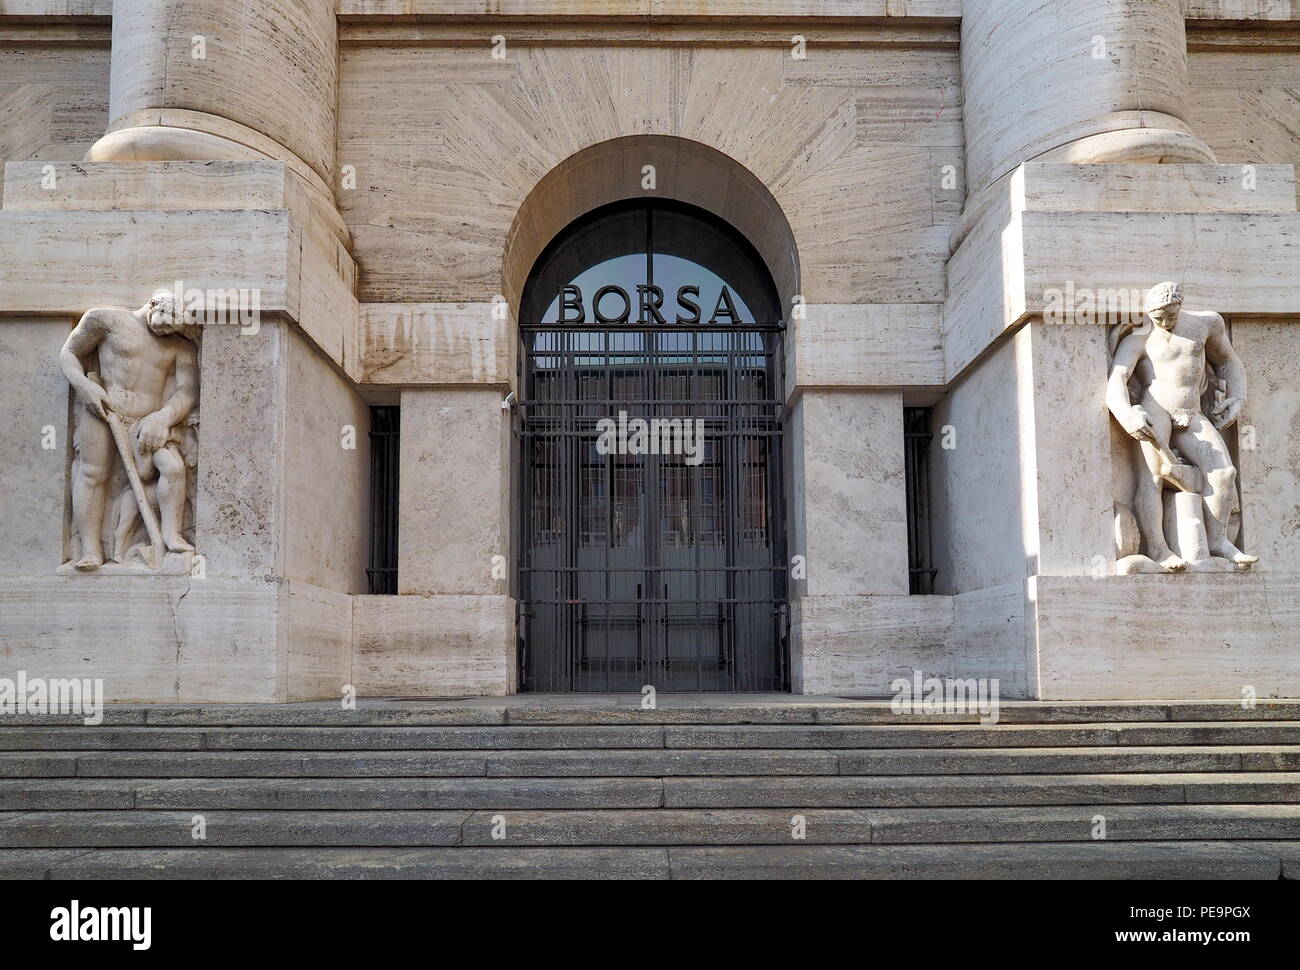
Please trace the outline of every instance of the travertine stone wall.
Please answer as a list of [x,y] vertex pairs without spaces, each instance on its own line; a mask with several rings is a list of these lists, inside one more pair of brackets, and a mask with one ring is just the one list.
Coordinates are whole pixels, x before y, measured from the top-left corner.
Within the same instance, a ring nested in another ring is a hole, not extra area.
[[1023,331],[1006,341],[952,387],[933,410],[931,426],[937,446],[931,450],[933,551],[937,593],[954,594],[1020,581],[1034,569],[1038,542],[1028,526],[1034,486],[1030,389],[1018,376],[1029,369],[1032,352],[1029,333]]
[[368,407],[348,378],[335,367],[294,327],[285,331],[284,400],[281,406],[284,426],[283,477],[286,504],[284,575],[291,579],[342,593],[365,593],[369,534],[370,421]]
[[790,321],[791,332],[786,341],[786,379],[788,392],[797,388],[826,387],[935,389],[945,386],[946,376],[943,350],[942,307],[931,304],[851,305],[815,305],[806,307],[803,317]]
[[792,647],[792,684],[796,693],[889,696],[891,682],[898,677],[910,678],[914,670],[924,671],[927,676],[956,676],[958,666],[953,645],[954,598],[945,596],[872,595],[868,596],[807,596],[794,603],[795,641]]
[[65,510],[69,456],[69,398],[67,384],[54,362],[75,321],[68,318],[48,317],[40,318],[9,318],[0,323],[0,391],[7,418],[0,426],[0,498],[0,521],[5,539],[0,545],[0,576],[52,575],[64,560]]
[[360,375],[363,383],[375,385],[454,385],[477,384],[515,385],[518,342],[505,304],[362,304],[360,308]]
[[[686,139],[723,153],[769,190],[792,227],[798,251],[802,295],[811,303],[940,303],[944,294],[943,266],[949,233],[961,209],[962,164],[958,57],[952,27],[932,28],[926,41],[838,44],[835,28],[809,36],[806,59],[793,58],[787,31],[756,45],[733,31],[733,45],[692,46],[685,38],[651,36],[599,46],[607,28],[591,25],[582,46],[548,44],[506,31],[506,57],[494,61],[488,37],[465,37],[432,26],[387,34],[388,46],[374,46],[368,27],[344,28],[340,58],[339,164],[356,166],[356,189],[338,191],[339,204],[356,240],[364,302],[486,302],[507,290],[501,263],[510,230],[524,200],[548,172],[583,149],[626,135],[662,135]],[[626,196],[640,194],[640,166]]]
[[1256,22],[1300,20],[1300,5],[1290,0],[1183,0],[1184,15],[1189,20],[1219,20]]
[[1247,33],[1210,26],[1189,31],[1189,74],[1190,86],[1188,120],[1214,151],[1219,161],[1225,164],[1287,163],[1300,166],[1300,56],[1300,5],[1291,12],[1285,2],[1257,4],[1276,14],[1278,20],[1295,19],[1289,28]]
[[[0,47],[0,165],[8,161],[78,160],[103,133],[108,120],[109,34],[106,27],[88,27],[73,36],[66,32],[35,32],[46,42]],[[4,39],[7,27],[0,23],[0,39]]]
[[949,292],[944,314],[944,351],[948,380],[953,380],[1007,333],[1047,308],[1047,294],[1071,286],[1110,290],[1145,290],[1154,280],[1177,279],[1183,284],[1189,304],[1211,306],[1224,313],[1287,314],[1294,303],[1291,267],[1300,256],[1300,219],[1295,210],[1295,175],[1290,165],[1256,167],[1247,183],[1240,165],[1080,165],[1034,162],[1023,165],[984,194],[987,202],[948,263]]
[[1243,530],[1247,543],[1262,559],[1256,570],[1300,576],[1300,378],[1300,316],[1275,321],[1241,317],[1231,320],[1232,341],[1246,368],[1249,398],[1240,420],[1237,457],[1241,484]]
[[[787,305],[797,295],[808,305],[789,333],[791,549],[810,564],[794,613],[796,690],[882,692],[895,675],[999,676],[1005,696],[1082,697],[1230,694],[1252,674],[1264,694],[1299,690],[1284,641],[1300,602],[1295,278],[1300,242],[1293,163],[1300,159],[1296,24],[1231,29],[1215,21],[1300,21],[1285,0],[291,0],[0,0],[0,161],[9,161],[0,226],[0,394],[14,420],[0,432],[10,461],[0,471],[0,667],[40,657],[68,675],[102,673],[101,642],[131,643],[107,688],[120,700],[284,700],[332,696],[350,681],[365,693],[503,693],[514,689],[514,603],[492,560],[510,554],[510,417],[499,405],[515,378],[515,320],[492,313],[496,295],[515,301],[536,253],[568,220],[604,201],[651,192],[702,204],[738,227],[762,250]],[[78,313],[97,302],[130,305],[179,276],[191,284],[258,287],[265,319],[258,336],[213,329],[204,339],[197,528],[209,578],[54,577],[64,535],[67,441],[41,447],[44,427],[66,435],[67,390],[48,362]],[[1043,324],[1044,291],[1067,283],[1138,288],[1164,277],[1183,280],[1190,304],[1227,313],[1252,386],[1243,420],[1259,443],[1240,452],[1246,546],[1263,558],[1254,576],[1093,578],[1082,574],[1110,553],[1111,428],[1103,408],[1104,327]],[[356,384],[403,399],[401,597],[365,597],[366,409]],[[907,597],[901,406],[937,400],[934,418],[935,546],[941,596]],[[1112,616],[1154,616],[1185,649],[1150,647],[1150,624],[1135,623],[1099,645],[1093,631]],[[45,162],[55,162],[57,188],[41,185]],[[71,622],[50,628],[51,599]]]
[[1035,475],[1031,527],[1036,533],[1037,561],[1035,572],[1040,575],[1094,575],[1108,569],[1115,554],[1113,507],[1104,476],[1110,459],[1110,422],[1104,399],[1104,382],[1109,366],[1105,326],[1052,323],[1034,320],[1021,332],[1028,340],[1028,369],[1018,376],[1027,386],[1032,427],[1032,468]]
[[960,0],[338,0],[339,17],[412,14],[421,16],[491,14],[507,16],[616,16],[633,21],[650,22],[661,19],[683,17],[721,17],[741,15],[761,15],[774,18],[780,17],[873,18],[926,17],[955,18],[960,15]]
[[504,594],[450,594],[434,596],[354,596],[355,641],[352,657],[352,683],[363,696],[403,696],[435,694],[444,697],[512,694],[516,689],[515,601]]
[[369,467],[368,412],[352,386],[290,325],[265,320],[258,334],[241,334],[236,327],[209,328],[204,334],[200,407],[202,440],[196,532],[210,575],[250,579],[282,577],[342,593],[364,592],[368,524],[367,509]]
[[1116,582],[1099,582],[1091,577],[1035,577],[1027,582],[1033,607],[1033,633],[1038,642],[1035,696],[1044,699],[1145,699],[1156,695],[1192,699],[1242,697],[1247,687],[1257,697],[1294,697],[1300,695],[1300,666],[1296,662],[1295,630],[1300,627],[1300,584],[1293,575],[1196,574],[1181,576],[1127,576]]

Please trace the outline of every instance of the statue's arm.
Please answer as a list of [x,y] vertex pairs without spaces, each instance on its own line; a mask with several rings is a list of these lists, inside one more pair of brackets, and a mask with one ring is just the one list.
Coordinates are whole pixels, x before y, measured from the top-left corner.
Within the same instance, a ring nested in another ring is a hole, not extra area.
[[106,395],[102,387],[87,376],[80,358],[96,349],[107,333],[107,325],[98,312],[93,309],[84,314],[63,345],[59,358],[61,370],[78,396],[92,411],[102,418],[106,418],[104,403]]
[[1108,407],[1114,417],[1129,434],[1138,439],[1150,439],[1153,434],[1152,425],[1149,417],[1142,408],[1134,405],[1129,396],[1128,382],[1145,352],[1146,334],[1135,332],[1125,337],[1116,349],[1107,386],[1106,399]]
[[1231,425],[1245,405],[1247,398],[1246,375],[1244,365],[1229,341],[1225,322],[1221,316],[1215,313],[1206,342],[1206,357],[1220,380],[1224,382],[1225,392],[1223,401],[1212,416],[1215,425],[1221,429]]
[[182,337],[173,337],[177,347],[174,359],[173,389],[171,394],[159,409],[141,419],[135,430],[136,437],[145,451],[151,452],[163,447],[170,437],[172,428],[184,422],[197,403],[197,373],[195,349],[189,341]]
[[176,356],[173,392],[165,406],[170,412],[172,425],[181,424],[186,420],[198,402],[198,387],[197,356],[193,344],[185,337],[177,337],[185,345]]

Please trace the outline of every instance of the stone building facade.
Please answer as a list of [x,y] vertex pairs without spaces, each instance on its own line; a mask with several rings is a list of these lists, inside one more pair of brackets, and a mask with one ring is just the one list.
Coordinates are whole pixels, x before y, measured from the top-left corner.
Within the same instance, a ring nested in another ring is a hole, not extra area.
[[[1294,166],[1300,158],[1300,5],[1279,0],[501,0],[0,0],[0,399],[8,416],[0,431],[0,666],[52,677],[102,677],[110,701],[275,701],[369,695],[432,697],[631,686],[887,696],[897,677],[995,678],[1004,697],[1055,699],[1300,697],[1300,227]],[[706,420],[707,461],[590,459],[594,418],[647,404],[658,414]],[[675,295],[639,276],[621,290],[599,267],[645,254],[647,266],[694,268],[676,296],[707,279],[745,295],[734,318],[706,284],[703,312],[660,320],[639,299]],[[589,272],[633,312],[580,330],[547,314]],[[543,391],[604,380],[591,407]]]

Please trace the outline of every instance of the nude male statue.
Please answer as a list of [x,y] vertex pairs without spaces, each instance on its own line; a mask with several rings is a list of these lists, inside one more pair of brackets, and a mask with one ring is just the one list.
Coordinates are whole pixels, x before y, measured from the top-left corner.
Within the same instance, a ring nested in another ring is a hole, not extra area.
[[[116,412],[127,429],[141,481],[153,482],[163,541],[168,552],[194,551],[182,534],[186,494],[186,465],[179,446],[187,418],[198,402],[196,345],[181,334],[183,324],[170,291],[160,290],[141,309],[93,308],[84,314],[60,352],[60,365],[83,407],[75,430],[72,496],[74,521],[81,540],[81,557],[74,565],[77,570],[95,570],[103,564],[102,531],[107,486],[119,455],[108,421],[108,412]],[[134,496],[129,489],[120,496],[117,560],[125,553],[120,546],[139,512]],[[85,371],[81,358],[98,350],[98,377]]]
[[[1224,319],[1216,312],[1183,310],[1181,286],[1169,281],[1153,287],[1146,296],[1146,312],[1153,326],[1143,326],[1125,336],[1116,347],[1107,390],[1108,408],[1127,433],[1140,442],[1147,473],[1139,476],[1135,514],[1151,558],[1167,572],[1181,571],[1190,565],[1169,549],[1164,533],[1162,491],[1172,466],[1183,461],[1200,472],[1199,490],[1204,498],[1206,534],[1211,555],[1227,560],[1240,569],[1247,569],[1259,559],[1240,551],[1228,537],[1229,520],[1237,505],[1236,470],[1220,431],[1234,424],[1246,401],[1245,368],[1229,342]],[[1202,397],[1214,376],[1224,392],[1207,417],[1202,411]],[[1130,398],[1128,382],[1135,374],[1145,389],[1136,405]],[[1214,373],[1207,374],[1207,359]]]

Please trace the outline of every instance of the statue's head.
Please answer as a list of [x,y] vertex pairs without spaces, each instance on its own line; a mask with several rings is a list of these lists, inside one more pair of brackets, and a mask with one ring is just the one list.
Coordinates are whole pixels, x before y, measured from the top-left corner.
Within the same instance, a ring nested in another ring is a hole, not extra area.
[[152,332],[158,336],[165,336],[177,333],[182,330],[184,322],[178,311],[174,291],[167,289],[159,289],[154,293],[145,307],[146,322]]
[[1157,284],[1148,291],[1145,302],[1145,312],[1155,325],[1170,332],[1176,325],[1183,298],[1183,293],[1180,284],[1170,281]]

